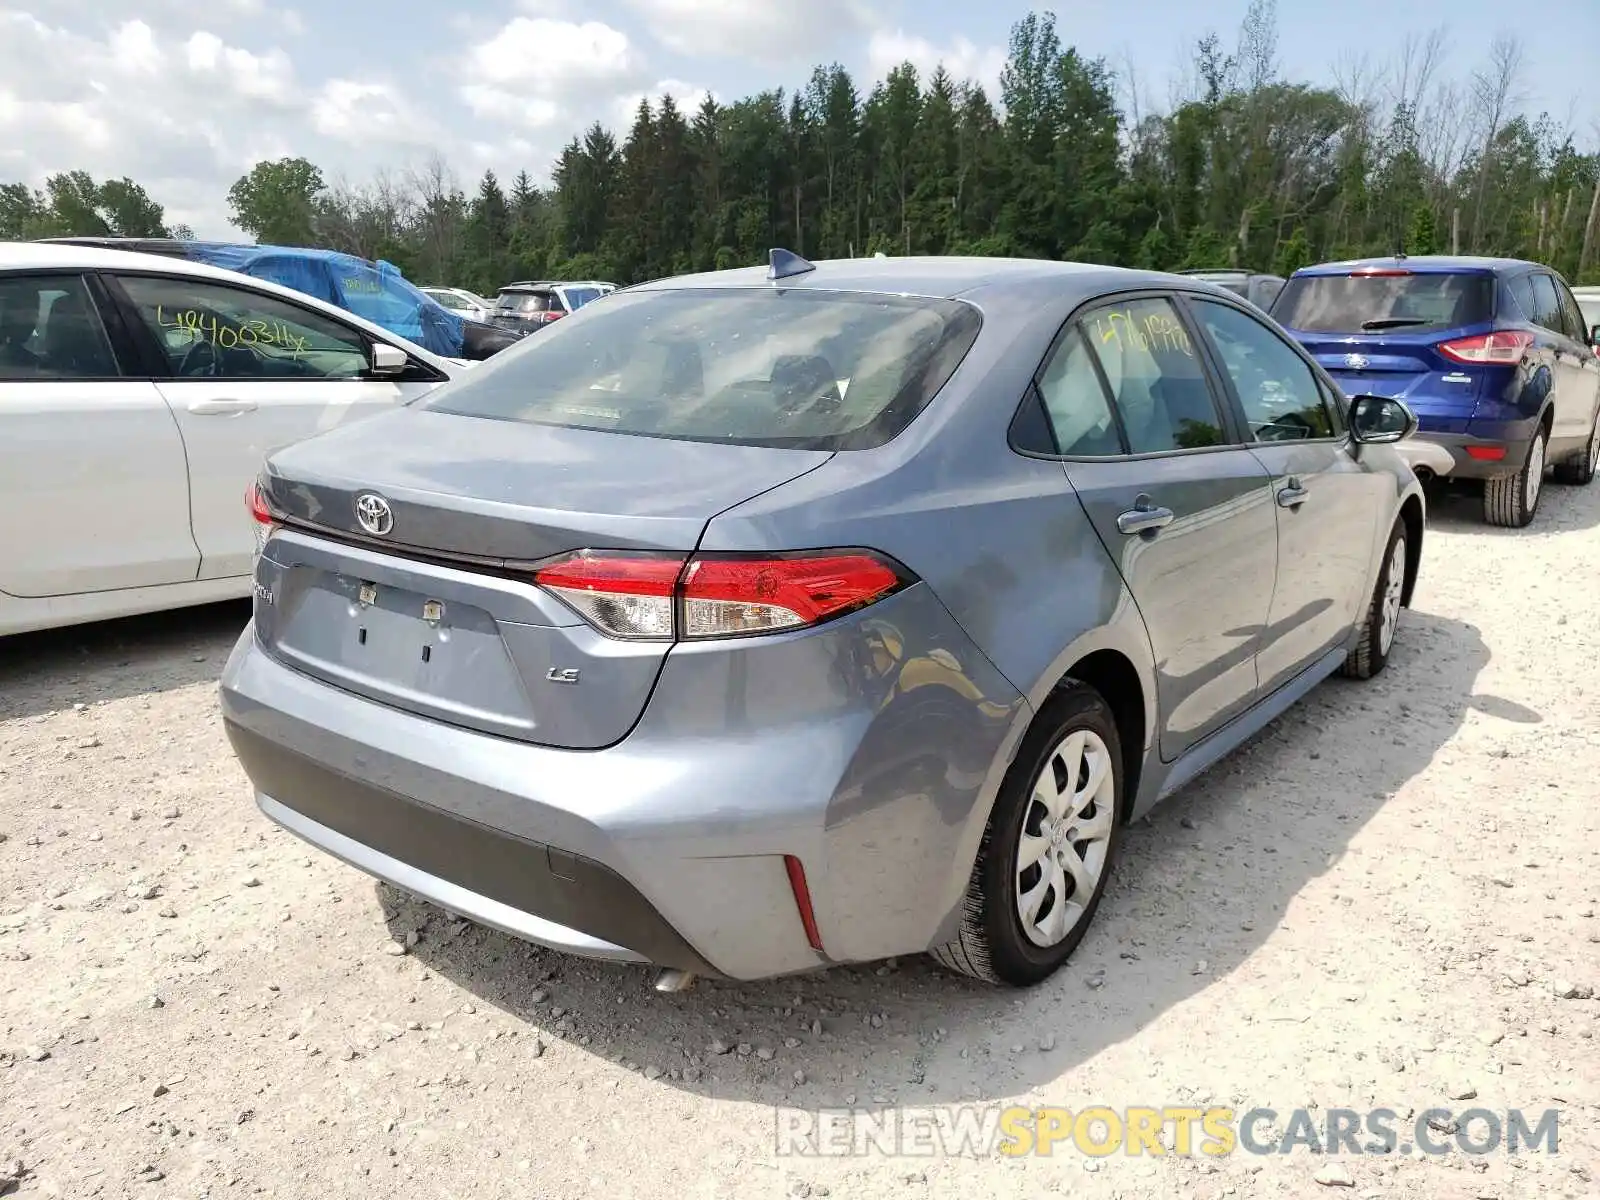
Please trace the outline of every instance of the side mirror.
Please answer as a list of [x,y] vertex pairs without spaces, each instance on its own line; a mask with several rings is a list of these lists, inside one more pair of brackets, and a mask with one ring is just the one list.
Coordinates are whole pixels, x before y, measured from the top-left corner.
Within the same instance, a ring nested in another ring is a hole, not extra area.
[[1600,324],[1594,324],[1590,330],[1590,341],[1593,346],[1600,348]]
[[1397,443],[1412,435],[1418,427],[1417,418],[1405,403],[1397,399],[1372,395],[1358,395],[1351,400],[1348,423],[1354,440],[1359,443],[1372,444]]
[[386,342],[376,341],[371,345],[370,364],[370,375],[375,378],[390,378],[403,374],[409,364],[409,357],[404,350]]

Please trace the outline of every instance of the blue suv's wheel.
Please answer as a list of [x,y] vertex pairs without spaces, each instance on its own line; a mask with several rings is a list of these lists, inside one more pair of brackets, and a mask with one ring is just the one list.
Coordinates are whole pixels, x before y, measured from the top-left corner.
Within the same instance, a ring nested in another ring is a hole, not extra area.
[[1520,469],[1511,475],[1485,481],[1484,500],[1485,519],[1491,524],[1506,527],[1524,527],[1532,521],[1538,507],[1546,464],[1547,431],[1541,426],[1530,443],[1527,458]]

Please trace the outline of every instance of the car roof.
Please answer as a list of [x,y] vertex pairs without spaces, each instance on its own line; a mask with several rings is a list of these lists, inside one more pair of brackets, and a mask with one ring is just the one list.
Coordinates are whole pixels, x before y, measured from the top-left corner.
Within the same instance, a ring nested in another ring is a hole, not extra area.
[[1393,269],[1408,270],[1417,273],[1442,273],[1470,271],[1500,273],[1537,268],[1540,264],[1525,260],[1505,258],[1470,256],[1425,255],[1421,256],[1392,256],[1356,259],[1325,263],[1303,268],[1295,272],[1296,277],[1346,274],[1361,269]]
[[1039,259],[993,258],[958,256],[912,256],[891,258],[821,260],[812,264],[813,270],[774,281],[768,279],[768,267],[741,268],[661,279],[633,286],[628,292],[706,288],[770,288],[831,290],[944,298],[972,297],[984,291],[1045,283],[1058,283],[1065,294],[1088,298],[1102,292],[1146,287],[1224,293],[1207,282],[1170,273]]
[[237,286],[246,285],[334,317],[382,339],[401,343],[428,364],[448,370],[451,361],[347,310],[298,291],[256,277],[180,257],[56,241],[0,242],[0,270],[144,271],[212,280]]

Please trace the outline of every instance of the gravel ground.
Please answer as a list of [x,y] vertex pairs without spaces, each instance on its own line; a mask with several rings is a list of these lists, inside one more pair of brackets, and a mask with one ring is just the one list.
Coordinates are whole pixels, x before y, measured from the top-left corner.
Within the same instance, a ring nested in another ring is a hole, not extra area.
[[[1333,681],[1130,834],[1118,875],[1076,960],[1051,983],[1023,995],[981,989],[917,959],[748,987],[702,983],[685,995],[654,995],[646,971],[574,961],[450,919],[302,846],[257,815],[219,726],[214,681],[246,614],[232,606],[12,640],[0,646],[0,1188],[27,1196],[540,1197],[1041,1196],[1548,1197],[1600,1195],[1600,919],[1600,696],[1594,678],[1600,624],[1600,491],[1551,488],[1535,528],[1513,532],[1481,527],[1470,502],[1436,496],[1422,582],[1386,675],[1367,685]],[[1069,1148],[1049,1157],[802,1158],[775,1154],[776,1109],[1014,1103],[1271,1107],[1562,1109],[1559,1155],[1258,1156],[1089,1159]]]

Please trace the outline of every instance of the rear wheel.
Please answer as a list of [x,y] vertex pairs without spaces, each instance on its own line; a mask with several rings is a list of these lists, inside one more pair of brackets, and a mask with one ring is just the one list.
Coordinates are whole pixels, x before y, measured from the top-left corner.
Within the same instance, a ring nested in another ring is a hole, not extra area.
[[1347,656],[1340,672],[1348,678],[1367,680],[1382,671],[1388,660],[1402,611],[1407,557],[1407,545],[1404,521],[1397,518],[1386,547],[1384,561],[1362,627],[1360,639]]
[[1541,426],[1530,443],[1527,459],[1519,470],[1512,475],[1485,481],[1484,510],[1486,520],[1491,524],[1506,527],[1524,527],[1531,522],[1537,510],[1542,488],[1546,459],[1547,431]]
[[980,845],[957,938],[931,952],[944,966],[989,982],[1025,987],[1044,980],[1066,962],[1086,933],[1109,876],[1119,839],[1123,777],[1120,741],[1111,710],[1098,691],[1073,681],[1044,704],[1004,781]]
[[1600,469],[1600,413],[1598,413],[1586,446],[1581,454],[1556,465],[1552,474],[1556,481],[1565,485],[1582,486],[1589,484]]

